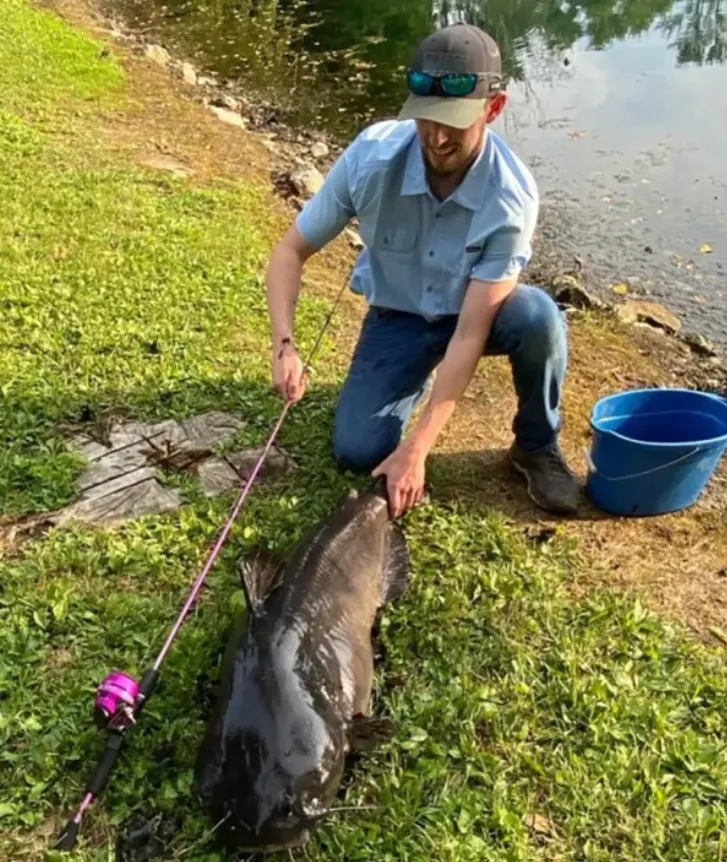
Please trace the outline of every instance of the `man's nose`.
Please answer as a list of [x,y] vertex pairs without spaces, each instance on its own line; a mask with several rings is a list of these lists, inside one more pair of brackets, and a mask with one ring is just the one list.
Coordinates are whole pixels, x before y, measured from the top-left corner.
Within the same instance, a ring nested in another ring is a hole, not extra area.
[[432,143],[436,148],[440,149],[446,146],[449,141],[448,131],[445,126],[439,124],[435,124],[432,133]]

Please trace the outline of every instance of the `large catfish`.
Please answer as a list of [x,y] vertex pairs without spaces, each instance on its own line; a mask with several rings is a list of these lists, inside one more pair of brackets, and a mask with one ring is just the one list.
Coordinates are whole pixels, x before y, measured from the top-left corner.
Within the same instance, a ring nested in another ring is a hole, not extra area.
[[348,751],[370,748],[393,733],[391,720],[369,715],[373,673],[372,631],[379,608],[400,597],[408,585],[409,563],[406,542],[400,529],[390,519],[384,480],[360,495],[352,491],[337,510],[308,534],[284,565],[272,566],[253,562],[243,565],[242,579],[248,607],[233,631],[222,666],[220,694],[197,758],[196,777],[200,797],[219,827],[218,836],[230,848],[264,853],[299,846],[307,841],[312,827],[327,813],[338,792]]

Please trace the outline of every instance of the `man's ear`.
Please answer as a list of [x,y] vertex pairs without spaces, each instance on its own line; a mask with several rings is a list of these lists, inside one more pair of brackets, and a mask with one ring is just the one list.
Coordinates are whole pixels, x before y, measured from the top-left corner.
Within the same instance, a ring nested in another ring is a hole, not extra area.
[[495,121],[503,111],[507,103],[507,94],[502,92],[498,93],[488,100],[485,107],[486,121],[489,124]]

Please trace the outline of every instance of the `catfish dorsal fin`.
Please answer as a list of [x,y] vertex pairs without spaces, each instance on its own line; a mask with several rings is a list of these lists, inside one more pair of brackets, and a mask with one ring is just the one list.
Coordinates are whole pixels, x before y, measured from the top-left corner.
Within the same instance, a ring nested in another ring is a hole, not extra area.
[[282,573],[282,566],[275,556],[263,549],[259,549],[241,561],[239,567],[241,582],[249,612],[253,615],[260,615],[265,600],[280,584]]
[[404,593],[408,587],[410,576],[410,564],[408,548],[405,536],[400,526],[394,522],[390,522],[387,528],[385,561],[382,575],[381,604],[397,601]]

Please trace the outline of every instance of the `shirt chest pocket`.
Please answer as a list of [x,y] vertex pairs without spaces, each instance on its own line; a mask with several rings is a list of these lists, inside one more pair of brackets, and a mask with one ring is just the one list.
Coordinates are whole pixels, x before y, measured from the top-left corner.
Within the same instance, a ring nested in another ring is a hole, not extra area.
[[418,240],[418,232],[416,226],[402,219],[395,222],[388,222],[383,224],[377,229],[372,248],[377,253],[384,253],[405,254],[411,252],[416,248]]

